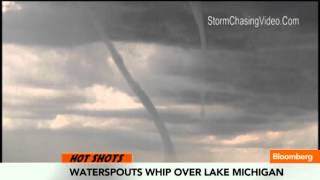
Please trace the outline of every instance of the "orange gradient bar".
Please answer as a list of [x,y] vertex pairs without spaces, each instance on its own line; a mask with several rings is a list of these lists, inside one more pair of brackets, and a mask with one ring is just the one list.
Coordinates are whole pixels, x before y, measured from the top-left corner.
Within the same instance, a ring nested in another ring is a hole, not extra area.
[[133,162],[133,158],[132,153],[119,153],[99,152],[80,152],[82,153],[74,152],[70,152],[66,153],[62,153],[61,158],[61,162],[66,163],[129,163]]
[[320,150],[270,150],[269,158],[271,163],[320,163]]

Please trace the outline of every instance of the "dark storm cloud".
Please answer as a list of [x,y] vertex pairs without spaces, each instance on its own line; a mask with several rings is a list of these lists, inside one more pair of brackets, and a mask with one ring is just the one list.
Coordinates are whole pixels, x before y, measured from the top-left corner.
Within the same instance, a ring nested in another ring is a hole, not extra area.
[[[233,106],[240,107],[252,113],[259,113],[268,114],[277,112],[281,112],[287,114],[297,114],[310,111],[315,111],[317,108],[317,95],[318,81],[317,74],[318,70],[317,53],[316,45],[313,47],[300,47],[296,45],[298,47],[292,48],[283,47],[265,50],[261,50],[257,53],[248,53],[228,51],[212,51],[207,53],[205,58],[193,51],[175,50],[167,50],[159,51],[151,57],[150,68],[155,72],[147,77],[142,76],[144,84],[147,87],[154,98],[160,97],[169,101],[174,100],[182,104],[195,104],[199,103],[200,91],[202,88],[199,83],[207,83],[210,87],[207,93],[206,100],[206,104],[222,104]],[[163,76],[163,81],[156,76]]]
[[[167,48],[150,57],[150,69],[160,75],[159,79],[166,83],[174,76],[182,77],[191,83],[196,82],[208,83],[215,90],[215,85],[228,87],[235,90],[231,92],[225,91],[211,91],[207,93],[206,103],[236,104],[244,107],[255,108],[259,102],[263,102],[273,108],[290,106],[301,109],[315,109],[317,102],[315,97],[317,88],[317,39],[317,18],[316,14],[317,4],[311,2],[301,3],[259,3],[255,2],[243,3],[230,2],[226,3],[216,2],[205,2],[203,14],[221,16],[234,15],[243,16],[248,15],[295,16],[301,18],[301,25],[293,27],[277,27],[256,29],[245,27],[230,27],[219,26],[206,29],[208,41],[212,46],[210,51],[205,59],[194,51],[188,53],[188,49],[178,53],[187,53],[188,57],[179,55],[175,52],[170,52],[170,58],[167,57]],[[193,19],[189,5],[183,2],[170,3],[164,2],[140,3],[132,2],[64,3],[44,3],[24,2],[22,11],[6,13],[4,19],[4,42],[11,42],[44,45],[53,45],[57,46],[82,44],[99,40],[97,35],[85,13],[81,8],[85,7],[95,9],[113,40],[162,43],[185,47],[191,45],[196,48],[200,46],[196,24]],[[85,59],[70,59],[62,69],[67,78],[63,85],[75,84],[79,86],[89,86],[95,83],[114,83],[111,78],[119,72],[112,72],[104,60],[102,49],[99,56],[89,57]],[[198,93],[195,89],[179,88],[179,82],[174,82],[178,87],[155,83],[151,75],[147,77],[143,75],[137,78],[147,90],[151,92],[153,98],[164,99],[171,99],[183,103],[199,103]],[[31,83],[42,86],[54,86],[53,82],[39,81],[25,77],[20,77],[20,83]],[[121,89],[132,95],[130,91],[118,83]],[[218,52],[215,44],[227,51]],[[259,109],[254,111],[269,112],[267,108]],[[94,49],[86,53],[94,56]],[[43,37],[41,33],[47,33]],[[234,51],[235,48],[242,51]]]
[[[143,2],[100,2],[90,3],[86,2],[72,3],[49,3],[25,2],[21,5],[24,9],[18,12],[9,12],[5,14],[3,20],[4,30],[3,38],[5,42],[61,46],[67,46],[78,44],[91,42],[99,40],[90,19],[82,8],[87,9],[91,9],[97,13],[106,30],[112,39],[120,41],[151,42],[155,43],[172,44],[185,47],[197,47],[200,43],[196,25],[193,19],[189,4],[185,2],[151,2],[147,3]],[[273,41],[277,35],[288,33],[294,35],[298,35],[312,33],[316,33],[317,23],[317,3],[313,2],[260,3],[254,2],[241,3],[231,2],[227,3],[215,2],[205,2],[203,6],[205,7],[203,12],[205,16],[211,15],[221,17],[233,15],[242,16],[285,16],[299,17],[301,22],[301,26],[289,27],[270,27],[255,29],[251,27],[230,27],[219,26],[212,28],[206,25],[206,31],[208,39],[209,47],[218,47],[232,49],[253,50],[258,46],[264,46],[271,47],[279,42]],[[276,34],[269,34],[276,31]]]

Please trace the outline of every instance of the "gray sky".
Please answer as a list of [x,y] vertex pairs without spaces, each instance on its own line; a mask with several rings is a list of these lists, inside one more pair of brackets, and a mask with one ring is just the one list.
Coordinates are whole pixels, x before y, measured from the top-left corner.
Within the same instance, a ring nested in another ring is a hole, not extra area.
[[[85,3],[37,2],[9,3],[3,10],[3,99],[4,161],[59,161],[60,153],[66,151],[133,151],[135,161],[162,161],[161,140],[149,115],[126,83],[113,62],[108,50],[99,37],[84,9],[89,8],[95,13],[120,52],[129,70],[158,108],[160,115],[165,122],[175,145],[179,161],[267,161],[269,148],[315,148],[317,144],[318,64],[317,58],[318,20],[317,16],[318,4],[313,2],[262,3],[258,2],[206,2],[202,4],[204,20],[209,15],[220,17],[233,16],[245,17],[266,16],[281,17],[285,15],[300,18],[300,26],[265,26],[257,29],[251,26],[227,26],[205,27],[209,49],[204,55],[200,48],[199,34],[189,4],[185,2],[106,2]],[[206,97],[206,120],[200,120],[200,97],[203,89],[208,89]]]

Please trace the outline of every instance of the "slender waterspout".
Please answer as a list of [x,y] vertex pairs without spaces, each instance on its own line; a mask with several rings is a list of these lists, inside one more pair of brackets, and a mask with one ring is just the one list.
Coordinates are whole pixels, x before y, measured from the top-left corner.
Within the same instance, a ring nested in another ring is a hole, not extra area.
[[172,141],[170,137],[167,129],[163,121],[159,116],[158,112],[156,108],[153,104],[151,100],[140,86],[134,79],[126,67],[122,57],[117,50],[110,39],[109,39],[108,35],[102,25],[98,21],[96,17],[94,16],[92,12],[89,12],[94,26],[98,33],[100,37],[103,41],[110,52],[113,60],[119,70],[127,82],[131,89],[136,95],[139,99],[149,114],[151,115],[155,125],[161,137],[163,144],[164,151],[165,161],[176,161],[176,156]]
[[[199,2],[191,1],[190,4],[194,18],[198,28],[200,39],[201,44],[201,48],[202,54],[204,54],[206,53],[207,45],[207,40],[205,30],[201,5],[201,2]],[[200,94],[200,101],[201,105],[200,114],[200,119],[203,120],[205,119],[205,101],[207,90],[207,86],[205,86],[205,88]],[[206,78],[206,73],[205,71],[204,78]]]

